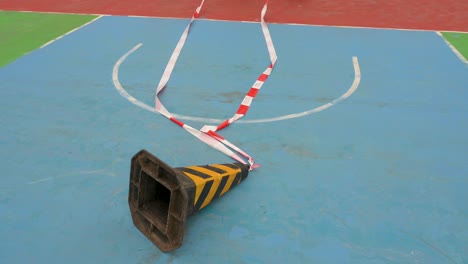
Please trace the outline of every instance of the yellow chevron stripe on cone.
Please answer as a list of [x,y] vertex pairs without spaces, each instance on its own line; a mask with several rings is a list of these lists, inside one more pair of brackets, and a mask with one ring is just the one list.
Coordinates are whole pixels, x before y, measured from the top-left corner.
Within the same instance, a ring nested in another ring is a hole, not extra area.
[[215,199],[223,195],[229,190],[247,178],[249,170],[248,166],[240,163],[224,164],[215,164],[199,166],[192,166],[177,168],[173,168],[145,150],[141,150],[132,159],[131,164],[129,197],[128,201],[134,225],[151,241],[161,250],[165,252],[173,250],[182,245],[185,228],[185,224],[187,217],[205,207]]

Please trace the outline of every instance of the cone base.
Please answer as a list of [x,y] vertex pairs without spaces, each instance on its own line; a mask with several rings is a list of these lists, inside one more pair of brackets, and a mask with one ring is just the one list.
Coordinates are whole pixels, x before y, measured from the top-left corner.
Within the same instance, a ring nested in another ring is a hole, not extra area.
[[130,178],[129,205],[134,225],[151,241],[163,252],[167,252],[176,249],[182,245],[185,228],[185,223],[188,213],[193,209],[188,206],[194,202],[188,199],[193,196],[193,191],[194,187],[192,182],[177,171],[145,150],[141,150],[132,158]]
[[174,169],[144,149],[132,157],[131,165],[128,202],[134,225],[164,253],[178,248],[182,245],[187,217],[195,212],[200,210],[247,178],[249,170],[248,166],[240,163],[228,164],[215,164],[199,166],[191,166]]

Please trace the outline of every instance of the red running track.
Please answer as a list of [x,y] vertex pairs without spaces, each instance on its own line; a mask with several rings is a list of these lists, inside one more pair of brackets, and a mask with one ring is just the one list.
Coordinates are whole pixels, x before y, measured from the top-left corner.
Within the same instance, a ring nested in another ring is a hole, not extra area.
[[[447,31],[457,31],[468,32],[468,0],[270,0],[269,10],[266,18],[268,22],[325,25],[351,26],[385,28],[417,29]],[[128,15],[189,18],[195,9],[200,0],[137,0],[45,0],[0,0],[0,10],[31,11],[50,12]],[[201,17],[212,19],[243,21],[258,21],[261,8],[265,0],[207,0]]]

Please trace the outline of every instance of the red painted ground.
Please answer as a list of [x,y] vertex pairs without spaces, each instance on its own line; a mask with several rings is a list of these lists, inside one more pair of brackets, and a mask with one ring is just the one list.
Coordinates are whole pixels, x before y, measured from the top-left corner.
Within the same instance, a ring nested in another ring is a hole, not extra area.
[[[468,0],[270,0],[270,8],[266,18],[268,22],[353,26],[416,29],[422,29],[446,31],[461,31],[468,32]],[[200,0],[175,0],[171,1],[163,0],[70,0],[0,0],[0,10],[24,10],[75,13],[88,13],[122,15],[132,15],[170,17],[190,17]],[[207,0],[201,15],[205,18],[229,20],[258,21],[259,13],[264,0]]]

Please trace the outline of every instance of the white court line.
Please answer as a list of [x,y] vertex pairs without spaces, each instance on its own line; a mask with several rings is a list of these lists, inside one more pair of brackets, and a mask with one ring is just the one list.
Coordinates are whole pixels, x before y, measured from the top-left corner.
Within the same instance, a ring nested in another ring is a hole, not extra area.
[[449,47],[455,54],[458,58],[466,64],[468,64],[468,60],[450,43],[442,34],[440,31],[436,31],[436,34],[440,36],[445,42]]
[[35,184],[53,180],[68,177],[73,176],[84,175],[88,175],[99,174],[104,175],[115,176],[115,174],[111,172],[109,172],[104,169],[101,169],[97,170],[81,171],[65,173],[64,174],[53,177],[49,177],[31,181],[26,184]]
[[144,43],[139,43],[120,58],[115,64],[113,68],[112,77],[114,85],[117,90],[121,95],[132,103],[142,108],[155,113],[159,113],[155,108],[148,105],[138,100],[126,92],[126,91],[121,84],[119,80],[119,70],[120,66],[127,57],[134,52],[140,48],[143,44]]
[[81,15],[86,16],[90,15],[99,16],[113,16],[110,14],[102,14],[84,13],[80,13],[66,12],[62,12],[44,11],[39,11],[21,10],[1,10],[0,8],[0,11],[11,12],[28,13],[51,14],[70,15]]
[[[343,95],[328,103],[318,107],[302,112],[285,115],[271,118],[246,120],[239,120],[238,123],[261,123],[272,122],[296,118],[314,114],[329,108],[346,99],[352,95],[356,91],[359,86],[361,78],[361,73],[359,63],[357,57],[353,57],[352,60],[355,74],[354,76],[354,80],[351,86]],[[144,44],[139,43],[120,58],[115,64],[113,68],[112,77],[115,88],[121,95],[132,103],[146,110],[157,113],[156,109],[140,101],[129,94],[128,93],[121,84],[119,80],[119,69],[122,63],[134,52],[140,48]],[[179,119],[184,120],[196,121],[206,123],[219,123],[224,121],[226,119],[218,119],[199,117],[181,115],[172,113],[173,116]]]
[[99,16],[88,22],[78,27],[73,29],[62,35],[46,43],[39,47],[39,49],[41,49],[64,37],[86,26],[94,22],[102,17],[103,17],[103,15],[99,15]]
[[[398,31],[415,31],[432,32],[436,31],[456,33],[468,33],[468,31],[458,31],[439,29],[407,29],[403,28],[381,27],[376,27],[354,26],[332,25],[312,24],[290,23],[285,23],[267,22],[270,24],[286,25],[303,26],[325,27],[344,28],[369,29],[397,30]],[[150,16],[128,15],[123,15],[101,14],[90,14],[66,12],[61,12],[27,11],[14,11],[17,12],[35,13],[56,14],[86,15],[110,16],[121,17],[148,18],[163,19],[189,20],[191,18],[170,17]],[[247,21],[231,20],[217,19],[197,18],[197,20],[206,21],[232,22],[249,23],[260,23],[260,21]],[[1,11],[12,11],[10,10],[0,10]]]

